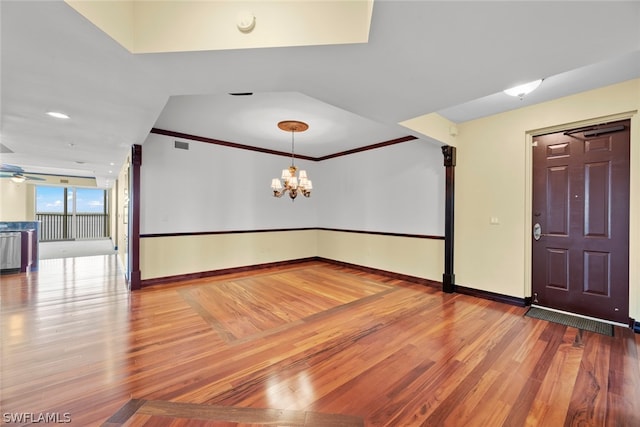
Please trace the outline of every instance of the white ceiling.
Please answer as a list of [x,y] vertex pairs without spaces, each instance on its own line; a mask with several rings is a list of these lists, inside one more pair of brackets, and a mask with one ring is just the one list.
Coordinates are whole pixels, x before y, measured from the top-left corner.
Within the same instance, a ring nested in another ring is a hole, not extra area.
[[[296,135],[296,153],[317,157],[410,135],[429,139],[396,123],[437,111],[457,123],[640,76],[640,2],[514,1],[375,1],[368,43],[147,54],[132,54],[62,1],[52,1],[0,1],[2,57],[1,144],[13,152],[0,154],[2,162],[20,166],[28,171],[97,177],[100,186],[110,186],[133,144],[142,144],[152,127],[281,151],[290,150],[290,138],[275,126],[278,121],[290,119],[308,121],[310,130]],[[546,78],[540,88],[522,101],[500,93],[505,88],[539,78]],[[70,120],[57,120],[44,114],[52,109],[70,114]],[[253,92],[253,96],[230,96],[235,92]]]
[[295,134],[295,153],[317,158],[383,141],[388,141],[408,135],[407,129],[400,126],[390,126],[366,118],[322,102],[298,92],[259,92],[249,96],[233,96],[228,94],[172,96],[169,100],[155,124],[156,128],[200,136],[283,152],[291,151],[291,134],[277,127],[277,123],[284,120],[296,120],[306,122],[310,129]]

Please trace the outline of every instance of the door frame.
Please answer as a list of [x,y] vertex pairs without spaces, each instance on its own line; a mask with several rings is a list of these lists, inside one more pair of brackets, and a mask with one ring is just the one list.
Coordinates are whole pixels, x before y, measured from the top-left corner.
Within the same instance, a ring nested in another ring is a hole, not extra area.
[[[634,200],[632,195],[640,189],[635,187],[634,182],[640,182],[640,170],[633,164],[640,164],[640,162],[634,162],[634,157],[640,157],[640,147],[633,147],[634,135],[637,142],[640,135],[640,118],[635,110],[621,113],[593,118],[525,131],[524,143],[525,147],[525,178],[524,231],[524,293],[526,301],[530,303],[532,295],[532,246],[533,242],[532,233],[533,223],[532,219],[533,193],[533,153],[532,146],[534,138],[541,135],[601,124],[607,122],[630,119],[631,123],[630,148],[630,219],[640,215],[640,200]],[[640,226],[630,220],[629,229],[629,314],[640,312],[640,290],[634,283],[640,283],[640,267],[636,266],[631,260],[640,258]]]

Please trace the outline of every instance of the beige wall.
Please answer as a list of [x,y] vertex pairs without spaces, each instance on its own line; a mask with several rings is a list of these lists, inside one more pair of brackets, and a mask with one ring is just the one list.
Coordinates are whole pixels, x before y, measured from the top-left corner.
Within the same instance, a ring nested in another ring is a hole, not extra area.
[[34,220],[34,215],[33,208],[28,209],[34,205],[34,201],[29,199],[34,199],[34,186],[25,182],[23,183],[15,183],[8,179],[0,179],[0,221],[30,221]]
[[[68,4],[130,51],[137,53],[231,49],[290,46],[353,43],[364,43],[368,40],[373,4],[373,0],[328,1],[294,1],[272,2],[244,0],[240,1],[107,1],[65,0]],[[249,13],[255,15],[255,28],[246,34],[236,28],[239,17]]]
[[119,173],[115,186],[116,197],[114,203],[114,214],[112,219],[116,222],[115,227],[116,232],[114,240],[118,250],[118,256],[125,270],[127,270],[128,256],[128,223],[125,223],[125,215],[127,212],[124,207],[129,205],[129,183],[130,155],[126,160]]
[[437,113],[433,113],[421,116],[405,121],[398,123],[401,125],[434,139],[442,144],[453,146],[457,146],[457,141],[458,129],[456,124],[443,117]]
[[283,231],[230,234],[212,234],[141,238],[140,243],[140,266],[142,280],[210,271],[282,261],[316,256],[317,239],[316,230],[300,230],[298,231]]
[[118,233],[117,213],[116,209],[117,205],[117,183],[108,190],[108,204],[109,226],[109,234],[114,245],[117,246],[117,231]]
[[381,235],[323,230],[318,230],[318,256],[339,261],[435,281],[441,281],[444,268],[444,240]]
[[[568,129],[578,125],[628,117],[632,119],[631,150],[630,299],[630,317],[640,318],[640,158],[640,118],[634,112],[640,108],[640,79],[627,82],[484,118],[459,124],[457,142],[455,242],[455,263],[456,283],[463,286],[519,297],[531,296],[531,264],[530,257],[531,235],[531,135],[546,129]],[[490,224],[490,218],[497,218],[499,224]]]
[[317,256],[334,260],[436,281],[442,279],[444,240],[367,234],[313,229],[309,230],[175,236],[142,238],[140,247],[142,279],[158,278],[290,260]]

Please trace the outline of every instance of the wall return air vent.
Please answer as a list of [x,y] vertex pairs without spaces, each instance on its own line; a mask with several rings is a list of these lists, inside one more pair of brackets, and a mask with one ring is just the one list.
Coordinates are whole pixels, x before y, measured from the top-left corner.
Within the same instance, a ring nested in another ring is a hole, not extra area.
[[178,140],[174,141],[174,147],[177,149],[189,150],[189,142],[177,141]]

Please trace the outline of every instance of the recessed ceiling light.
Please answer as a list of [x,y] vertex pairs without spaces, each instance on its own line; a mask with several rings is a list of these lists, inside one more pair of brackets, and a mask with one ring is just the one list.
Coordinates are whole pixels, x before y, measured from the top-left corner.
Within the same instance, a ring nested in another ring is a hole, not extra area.
[[51,111],[46,113],[48,114],[48,115],[55,118],[64,119],[69,119],[70,117],[66,114],[59,112]]

